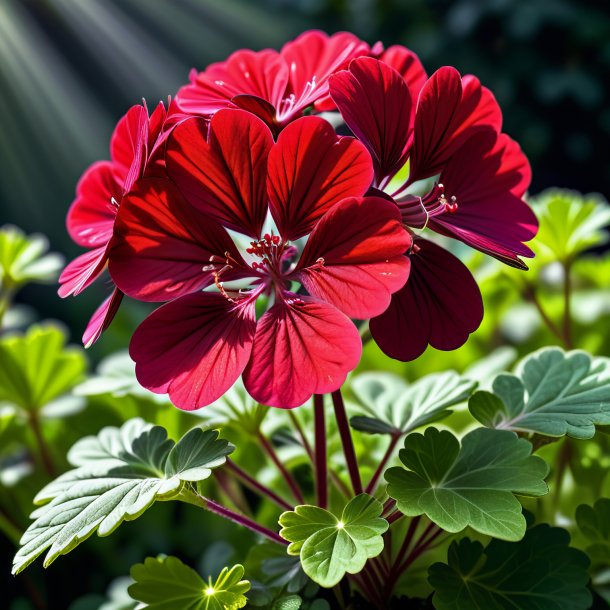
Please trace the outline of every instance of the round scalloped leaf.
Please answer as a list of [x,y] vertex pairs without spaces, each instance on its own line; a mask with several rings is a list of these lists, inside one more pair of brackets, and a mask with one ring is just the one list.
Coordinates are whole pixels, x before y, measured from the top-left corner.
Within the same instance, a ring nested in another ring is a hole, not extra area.
[[473,416],[487,427],[557,437],[566,435],[580,439],[592,438],[595,433],[595,425],[610,425],[610,358],[594,358],[582,351],[565,352],[559,347],[539,349],[521,361],[514,374],[503,373],[497,376],[493,383],[493,392],[476,392],[469,401],[469,408]]
[[449,549],[447,563],[435,563],[429,569],[429,581],[435,590],[433,605],[438,610],[584,610],[591,607],[592,597],[587,587],[589,560],[585,554],[569,546],[570,536],[565,530],[544,524],[531,528],[520,542],[491,541],[486,547],[467,538],[452,543]]
[[525,534],[526,524],[521,505],[515,495],[538,496],[546,494],[548,489],[544,479],[549,469],[543,460],[531,455],[532,444],[511,432],[479,428],[465,435],[461,444],[452,433],[429,427],[424,434],[414,433],[405,438],[405,448],[398,453],[405,468],[395,467],[386,470],[385,477],[388,483],[387,494],[396,500],[398,509],[408,516],[426,515],[435,523],[448,532],[459,532],[469,526],[481,533],[508,540],[518,540]]

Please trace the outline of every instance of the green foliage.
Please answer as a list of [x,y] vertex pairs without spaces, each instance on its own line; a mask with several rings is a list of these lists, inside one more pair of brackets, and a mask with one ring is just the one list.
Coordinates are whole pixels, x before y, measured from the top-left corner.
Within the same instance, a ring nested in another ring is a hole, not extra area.
[[610,565],[610,499],[604,498],[600,498],[592,506],[584,504],[578,506],[575,517],[578,527],[587,539],[589,543],[586,550],[594,565],[606,566]]
[[449,532],[458,532],[469,526],[479,532],[507,540],[518,540],[524,535],[526,524],[520,503],[514,495],[539,496],[546,494],[548,489],[544,481],[548,468],[543,460],[531,455],[531,444],[508,431],[477,429],[464,436],[461,444],[451,432],[428,428],[424,434],[414,433],[405,438],[405,448],[400,451],[400,459],[406,468],[392,467],[385,472],[388,483],[387,493],[396,500],[398,509],[408,516],[426,515],[435,523]]
[[433,603],[436,610],[553,610],[586,610],[591,607],[592,597],[587,587],[588,577],[587,569],[589,562],[585,554],[569,546],[570,538],[566,531],[543,524],[530,529],[522,540],[515,543],[493,540],[485,547],[480,543],[466,538],[452,543],[449,550],[447,563],[436,563],[429,568],[429,580],[435,591]]
[[57,327],[47,325],[43,326],[32,326],[25,335],[12,335],[0,339],[0,401],[5,401],[26,411],[39,410],[68,392],[83,378],[86,367],[86,360],[82,349],[74,347],[66,347],[66,338],[64,332]]
[[0,289],[4,291],[8,289],[13,291],[27,283],[53,283],[57,278],[59,272],[64,262],[63,257],[54,253],[48,253],[48,240],[42,235],[25,235],[19,228],[12,226],[2,226],[0,230]]
[[388,523],[380,517],[383,509],[382,504],[367,494],[360,494],[348,502],[339,518],[327,510],[315,506],[303,505],[281,515],[279,522],[282,527],[280,535],[291,543],[288,548],[288,554],[300,556],[304,572],[315,582],[324,587],[331,587],[338,583],[346,573],[355,574],[362,570],[367,560],[378,555],[383,549],[382,535],[388,528]]
[[534,242],[534,248],[538,258],[537,264],[557,261],[569,265],[577,255],[608,240],[608,235],[603,229],[610,224],[610,208],[600,195],[592,194],[584,196],[574,191],[555,189],[550,189],[531,199],[540,224],[539,232]]
[[469,401],[469,410],[484,426],[557,437],[567,435],[581,439],[593,438],[596,425],[610,425],[610,358],[593,358],[584,352],[576,351],[566,353],[561,348],[543,348],[525,358],[519,365],[515,374],[501,374],[493,381],[493,392],[476,392]]
[[250,589],[250,583],[246,580],[242,580],[244,569],[242,565],[236,565],[229,569],[224,567],[213,583],[211,576],[207,584],[196,572],[174,556],[159,558],[147,557],[143,564],[134,565],[131,570],[131,576],[135,582],[129,588],[130,596],[143,603],[142,608],[148,608],[152,610],[236,610],[246,606],[247,600],[244,594]]
[[449,408],[467,399],[477,384],[450,371],[442,373],[428,375],[411,384],[406,383],[402,378],[392,374],[375,372],[364,373],[351,380],[350,387],[358,401],[357,409],[364,414],[352,417],[349,422],[356,429],[367,433],[392,434],[406,434],[422,426],[444,418],[450,414]]
[[177,498],[185,483],[202,480],[210,476],[212,469],[223,464],[233,447],[218,437],[218,432],[193,429],[177,443],[169,439],[164,429],[136,419],[129,421],[120,428],[105,428],[95,437],[84,438],[73,447],[68,456],[70,462],[75,468],[62,475],[41,490],[34,500],[42,506],[31,515],[35,520],[22,537],[21,544],[13,563],[13,573],[19,573],[47,549],[44,565],[48,566],[59,556],[67,553],[97,531],[99,536],[110,535],[123,521],[136,519],[156,501]]

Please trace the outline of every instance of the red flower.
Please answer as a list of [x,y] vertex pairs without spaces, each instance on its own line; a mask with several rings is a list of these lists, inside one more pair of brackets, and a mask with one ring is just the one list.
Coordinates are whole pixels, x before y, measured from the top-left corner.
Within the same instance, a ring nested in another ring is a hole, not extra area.
[[[534,253],[523,243],[533,238],[537,230],[537,219],[522,198],[531,180],[529,164],[516,143],[501,132],[501,112],[492,94],[473,76],[461,77],[455,69],[444,66],[428,79],[414,55],[402,47],[393,47],[382,53],[379,60],[368,57],[354,59],[347,69],[330,77],[330,93],[349,128],[367,147],[373,158],[375,170],[375,187],[385,192],[399,207],[404,224],[414,229],[429,228],[441,234],[458,239],[513,266],[526,268],[519,256],[531,257]],[[483,313],[479,289],[466,268],[453,255],[427,241],[417,240],[411,254],[412,272],[408,284],[394,296],[389,309],[371,323],[372,335],[385,352],[396,358],[409,361],[420,355],[429,344],[439,349],[456,349],[480,325]]]
[[[196,409],[217,400],[241,375],[250,394],[262,404],[290,408],[304,403],[312,394],[337,390],[360,359],[362,341],[349,317],[364,318],[380,314],[389,305],[391,294],[405,284],[410,264],[404,254],[412,240],[402,226],[396,205],[374,197],[363,197],[374,175],[369,154],[356,139],[338,137],[326,120],[306,116],[287,126],[274,144],[271,131],[263,121],[243,110],[220,110],[208,124],[202,119],[189,119],[175,128],[167,143],[167,171],[173,181],[142,179],[124,200],[118,215],[110,262],[110,273],[124,293],[145,301],[171,301],[153,312],[134,333],[130,348],[139,381],[153,392],[168,392],[174,404],[184,409]],[[293,241],[310,235],[300,257]],[[263,230],[270,214],[279,232]],[[246,236],[246,248],[225,229]],[[267,304],[268,308],[257,320],[256,312]],[[307,295],[297,288],[297,282],[307,290]]]
[[[145,107],[138,105],[132,107],[119,121],[112,135],[110,146],[111,161],[96,162],[87,169],[77,185],[76,196],[67,215],[67,228],[70,235],[77,244],[90,249],[68,264],[60,277],[59,295],[63,298],[79,294],[94,282],[103,272],[108,261],[108,251],[116,215],[124,194],[130,190],[137,179],[144,175],[145,168],[153,169],[163,164],[159,140],[159,136],[166,117],[165,107],[160,103],[150,117]],[[114,286],[112,293],[94,313],[83,336],[83,342],[87,348],[94,343],[111,322],[119,307],[124,294]]]
[[280,52],[268,49],[261,51],[240,50],[232,54],[227,61],[212,64],[203,72],[192,71],[190,77],[191,83],[181,88],[176,97],[178,105],[184,112],[210,117],[218,110],[229,107],[239,107],[257,115],[273,128],[278,129],[301,115],[304,109],[315,104],[323,106],[328,100],[328,80],[330,75],[348,64],[349,60],[369,52],[369,46],[350,33],[342,32],[331,36],[319,31],[310,31],[302,34],[295,40],[286,44]]

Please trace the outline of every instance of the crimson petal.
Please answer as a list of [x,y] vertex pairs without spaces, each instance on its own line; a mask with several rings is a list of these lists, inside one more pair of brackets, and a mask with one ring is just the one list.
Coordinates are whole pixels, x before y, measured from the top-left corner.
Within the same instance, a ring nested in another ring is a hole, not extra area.
[[371,334],[381,349],[390,357],[404,361],[414,360],[424,352],[428,344],[440,350],[452,350],[460,347],[479,326],[483,316],[483,306],[480,291],[472,275],[461,261],[444,249],[429,241],[418,238],[416,244],[420,250],[411,256],[411,271],[409,279],[403,289],[393,295],[390,306],[384,313],[370,321]]
[[388,65],[373,58],[365,57],[352,60],[348,71],[341,71],[330,78],[331,95],[349,128],[368,148],[373,157],[378,184],[384,178],[392,175],[404,164],[406,151],[412,134],[411,114],[412,100],[408,87],[398,72]]
[[[415,103],[417,100],[420,92],[428,78],[425,70],[418,57],[414,52],[403,46],[399,45],[393,45],[381,53],[379,59],[393,68],[403,77]],[[412,109],[415,110],[415,104]]]
[[451,214],[446,213],[430,219],[429,227],[442,234],[456,238],[512,266],[526,268],[518,256],[532,257],[533,253],[523,242],[529,241],[536,235],[538,224],[536,217],[529,205],[521,199],[531,180],[531,170],[527,159],[516,142],[504,134],[498,135],[488,129],[471,137],[452,158],[439,178],[449,195],[456,196],[458,205],[456,212]]
[[265,123],[250,113],[242,110],[234,109],[218,111],[211,120],[207,139],[208,127],[203,119],[195,118],[183,121],[174,128],[167,142],[167,171],[189,202],[225,226],[254,238],[259,238],[267,211],[266,180],[267,157],[273,144],[271,132]]
[[249,358],[256,326],[254,302],[246,300],[239,304],[230,301],[218,293],[204,292],[185,296],[162,306],[145,319],[135,332],[130,343],[130,355],[136,363],[136,375],[141,385],[156,393],[168,393],[173,404],[184,410],[193,410],[208,405],[223,395],[232,385],[242,372]]
[[97,279],[104,269],[107,261],[107,245],[93,249],[77,257],[66,266],[59,278],[60,287],[58,293],[60,297],[75,296],[81,293]]
[[304,117],[288,125],[280,134],[269,155],[268,164],[268,189],[271,211],[280,233],[284,239],[294,240],[309,233],[317,220],[334,205],[346,197],[363,195],[371,184],[373,173],[371,159],[363,145],[353,138],[337,136],[331,125],[320,117]]
[[91,248],[107,244],[112,235],[112,231],[117,209],[112,200],[120,202],[122,194],[122,187],[110,161],[101,161],[93,164],[85,171],[78,184],[76,191],[77,195],[68,212],[66,223],[68,231],[71,237],[78,245]]
[[96,342],[104,331],[108,328],[118,311],[124,295],[118,288],[114,288],[112,293],[96,310],[90,319],[82,338],[82,341],[85,348],[88,348]]
[[[189,205],[169,179],[145,178],[137,182],[133,190],[123,199],[115,226],[115,234],[109,254],[110,260],[109,268],[112,278],[125,293],[132,297],[147,301],[164,301],[201,289],[213,281],[213,270],[203,271],[204,267],[209,265],[211,256],[215,255],[224,260],[226,251],[237,261],[244,264],[226,230]],[[230,279],[228,274],[222,278]]]
[[439,173],[444,165],[458,148],[478,130],[491,128],[498,133],[501,129],[502,117],[500,109],[492,93],[480,84],[479,80],[472,76],[467,76],[461,79],[459,73],[453,67],[442,67],[430,77],[421,91],[415,117],[414,138],[411,159],[411,182],[429,177]]
[[356,367],[361,356],[362,346],[358,331],[352,322],[334,306],[285,292],[284,299],[270,308],[258,322],[250,360],[243,374],[245,387],[252,397],[262,404],[284,408],[294,408],[306,402],[314,393],[319,394],[335,391],[343,384],[348,372]]
[[400,213],[394,204],[377,197],[345,199],[325,214],[315,227],[306,245],[295,274],[309,292],[318,298],[334,305],[350,317],[363,319],[380,314],[389,306],[391,295],[406,283],[409,271],[409,259],[403,255],[411,245],[411,237],[401,224]]

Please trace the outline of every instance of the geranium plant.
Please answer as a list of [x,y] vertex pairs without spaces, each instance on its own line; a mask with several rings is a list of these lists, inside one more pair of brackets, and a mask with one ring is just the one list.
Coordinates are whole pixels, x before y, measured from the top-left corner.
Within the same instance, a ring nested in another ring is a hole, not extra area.
[[[609,209],[601,199],[584,204],[572,193],[548,193],[535,202],[525,199],[532,173],[520,146],[502,131],[502,114],[493,94],[474,77],[444,66],[429,76],[414,52],[400,46],[369,45],[350,34],[311,31],[275,51],[240,51],[192,76],[167,105],[132,107],[117,125],[110,143],[110,161],[99,161],[84,172],[67,220],[69,234],[86,252],[67,265],[60,278],[60,297],[77,295],[108,273],[113,291],[92,316],[82,340],[89,347],[107,330],[125,297],[158,305],[132,334],[128,357],[113,357],[85,381],[81,353],[65,351],[59,331],[43,327],[2,341],[1,395],[35,432],[40,461],[51,478],[37,494],[31,523],[21,537],[12,570],[18,574],[43,553],[46,567],[96,533],[105,537],[158,502],[178,501],[204,509],[256,535],[250,549],[212,574],[201,574],[175,556],[144,557],[132,569],[123,608],[386,608],[586,610],[605,589],[599,575],[609,564],[604,501],[572,509],[567,499],[567,470],[577,485],[576,445],[610,424],[610,360],[574,349],[573,283],[588,278],[582,252],[604,240]],[[448,354],[428,373],[413,367],[428,347],[447,352],[461,348],[482,323],[486,299],[493,317],[511,301],[501,293],[503,283],[527,305],[560,345],[533,350],[513,367],[514,353],[489,355],[495,340],[483,342],[480,361],[468,369]],[[45,408],[71,389],[77,403],[62,414],[75,413],[94,397],[111,401],[121,420],[75,442],[60,470],[39,423]],[[55,346],[46,382],[32,373],[25,354]],[[5,311],[9,308],[16,282],[0,239]],[[540,293],[554,290],[543,274],[558,266],[561,273],[559,300]],[[565,527],[577,522],[588,542],[574,546]],[[4,528],[14,539],[19,528],[7,518]],[[464,245],[489,257],[467,254]],[[374,349],[376,366],[365,366]],[[536,253],[531,272],[524,263]]]

